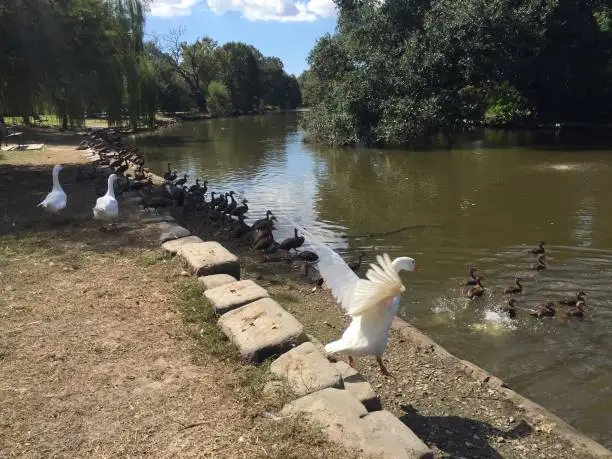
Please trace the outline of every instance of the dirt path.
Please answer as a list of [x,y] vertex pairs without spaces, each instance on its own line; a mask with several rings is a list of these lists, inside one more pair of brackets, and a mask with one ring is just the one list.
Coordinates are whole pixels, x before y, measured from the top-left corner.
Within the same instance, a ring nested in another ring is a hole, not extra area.
[[[150,230],[132,221],[123,221],[118,232],[106,233],[90,217],[97,189],[105,183],[75,181],[76,168],[67,164],[81,162],[84,156],[72,147],[53,146],[38,152],[9,153],[0,163],[0,327],[0,457],[280,457],[347,457],[346,452],[326,441],[319,430],[300,420],[280,422],[260,415],[278,407],[260,395],[267,376],[265,370],[239,366],[228,344],[222,341],[207,310],[202,310],[201,291],[191,278],[183,277],[180,261],[163,257]],[[67,213],[57,222],[34,207],[51,188],[51,165],[60,162],[68,166],[59,174],[70,199]]]

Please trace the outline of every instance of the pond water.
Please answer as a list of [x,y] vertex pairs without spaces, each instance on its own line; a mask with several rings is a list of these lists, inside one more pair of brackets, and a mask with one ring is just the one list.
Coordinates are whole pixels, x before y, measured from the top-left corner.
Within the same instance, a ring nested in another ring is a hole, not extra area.
[[[470,360],[506,380],[511,387],[554,411],[585,433],[612,448],[612,213],[612,137],[585,130],[578,136],[562,132],[514,133],[483,131],[462,141],[453,149],[411,151],[363,149],[329,149],[304,145],[295,113],[187,123],[136,139],[153,171],[162,174],[171,161],[173,170],[209,181],[209,190],[235,191],[249,200],[251,222],[270,208],[280,217],[289,216],[351,259],[365,251],[367,262],[384,250],[392,256],[407,255],[416,258],[420,271],[403,276],[408,289],[399,314],[463,359]],[[520,304],[528,307],[545,301],[572,297],[580,288],[588,292],[589,314],[584,321],[536,320],[521,311],[512,325],[490,319],[485,313],[506,302],[503,291],[517,275],[525,278]],[[479,267],[488,294],[473,303],[462,297],[469,266]],[[548,269],[537,273],[529,269],[535,257],[527,252],[541,239],[546,240]],[[293,228],[281,217],[277,240],[288,236]],[[382,236],[371,235],[407,227],[404,231]]]

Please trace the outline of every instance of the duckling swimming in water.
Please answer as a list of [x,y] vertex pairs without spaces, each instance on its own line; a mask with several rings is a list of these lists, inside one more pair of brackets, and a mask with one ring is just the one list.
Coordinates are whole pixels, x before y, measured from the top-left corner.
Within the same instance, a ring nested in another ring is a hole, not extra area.
[[537,309],[530,312],[530,315],[537,318],[548,317],[554,317],[556,313],[553,302],[548,302],[548,303],[537,308]]
[[538,246],[535,248],[530,250],[529,252],[533,254],[541,254],[545,253],[545,248],[543,247],[547,244],[546,243],[545,241],[539,241]]
[[537,263],[532,265],[529,269],[539,271],[541,270],[545,270],[546,269],[545,256],[544,254],[539,254],[537,258]]
[[509,294],[515,294],[522,293],[523,287],[521,283],[521,278],[516,277],[518,278],[515,278],[515,284],[508,287],[504,290],[504,293]]
[[481,278],[477,276],[476,281],[476,285],[469,289],[466,295],[466,297],[470,299],[470,300],[474,300],[480,297],[484,294],[485,290],[481,283]]
[[516,318],[517,314],[516,304],[516,300],[515,298],[511,298],[508,302],[508,304],[500,308],[500,312],[508,314],[508,316],[512,319]]
[[584,318],[584,308],[586,307],[586,303],[584,301],[580,300],[579,300],[574,307],[574,309],[566,311],[566,315],[569,317]]
[[469,272],[469,277],[465,284],[465,286],[472,286],[477,284],[477,279],[475,274],[478,270],[476,269],[478,268],[470,267]]
[[586,304],[586,298],[587,294],[583,291],[579,291],[576,295],[576,298],[574,299],[560,300],[559,303],[560,304],[567,306],[576,306],[578,302],[581,302]]

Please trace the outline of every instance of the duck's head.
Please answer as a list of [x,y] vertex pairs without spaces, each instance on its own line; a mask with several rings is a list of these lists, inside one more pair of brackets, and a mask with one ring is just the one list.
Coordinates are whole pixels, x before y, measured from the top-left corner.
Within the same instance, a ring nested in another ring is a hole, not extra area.
[[232,196],[236,193],[233,191],[234,190],[230,191],[229,196]]
[[271,210],[267,210],[266,213],[266,218],[268,218],[272,215],[272,211]]
[[577,299],[584,302],[584,300],[587,295],[584,291],[579,291],[577,294]]
[[276,217],[274,216],[273,216],[269,219],[272,221],[278,221]]
[[478,271],[478,269],[474,267],[470,267],[469,270],[470,275],[474,276],[473,275]]
[[543,254],[541,254],[537,256],[537,259],[538,263],[543,264],[545,264],[545,255]]
[[516,300],[515,298],[511,298],[508,302],[508,305],[512,307],[514,307],[516,304]]
[[247,204],[248,202],[247,198],[246,200],[245,198],[242,202],[244,203],[242,204]]
[[63,166],[58,164],[59,165],[55,165],[53,169],[53,174],[57,175],[63,168]]
[[583,311],[586,306],[587,306],[585,301],[581,300],[580,300],[576,302],[576,307],[578,310]]
[[540,240],[538,244],[540,248],[541,246],[542,248],[546,245],[546,242],[542,240]]

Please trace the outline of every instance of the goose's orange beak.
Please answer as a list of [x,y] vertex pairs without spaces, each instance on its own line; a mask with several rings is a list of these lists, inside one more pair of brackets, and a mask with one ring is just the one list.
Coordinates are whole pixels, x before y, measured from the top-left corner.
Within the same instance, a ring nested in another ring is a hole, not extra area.
[[419,271],[419,268],[417,264],[416,263],[413,271],[415,272]]

